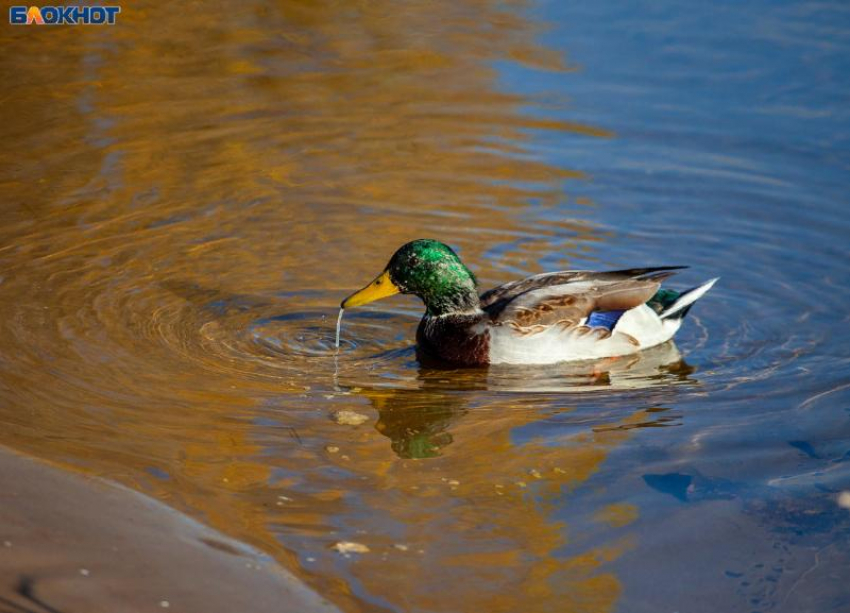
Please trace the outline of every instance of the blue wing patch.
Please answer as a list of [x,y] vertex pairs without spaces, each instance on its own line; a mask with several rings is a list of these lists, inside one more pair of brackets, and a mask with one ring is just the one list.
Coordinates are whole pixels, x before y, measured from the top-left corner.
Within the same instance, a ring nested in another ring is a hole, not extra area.
[[615,310],[611,311],[605,311],[591,312],[584,325],[591,327],[603,327],[610,331],[614,328],[616,324],[625,311],[623,310]]

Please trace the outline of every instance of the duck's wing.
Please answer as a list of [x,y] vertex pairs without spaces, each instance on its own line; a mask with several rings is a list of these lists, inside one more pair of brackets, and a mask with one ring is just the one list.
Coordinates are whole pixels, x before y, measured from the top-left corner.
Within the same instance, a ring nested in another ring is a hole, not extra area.
[[481,298],[482,307],[495,325],[508,325],[525,333],[541,331],[553,326],[571,328],[580,325],[593,311],[624,311],[644,304],[658,292],[661,281],[683,267],[670,266],[601,272],[585,271],[565,271],[538,275],[503,285],[487,292]]
[[638,268],[602,272],[581,270],[544,273],[532,276],[505,284],[489,290],[480,296],[482,308],[487,308],[501,301],[509,301],[524,293],[534,290],[581,281],[604,280],[609,281],[642,278],[648,278],[659,273],[666,273],[660,278],[662,279],[675,273],[669,272],[688,268],[684,266],[662,266],[664,267]]

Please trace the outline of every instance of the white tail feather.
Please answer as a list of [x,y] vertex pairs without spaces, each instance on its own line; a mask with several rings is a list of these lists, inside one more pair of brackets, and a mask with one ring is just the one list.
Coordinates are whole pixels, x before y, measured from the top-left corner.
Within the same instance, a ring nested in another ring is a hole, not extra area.
[[683,309],[691,305],[704,295],[719,279],[719,277],[710,280],[692,289],[685,292],[667,309],[658,316],[662,319],[667,318],[679,312]]

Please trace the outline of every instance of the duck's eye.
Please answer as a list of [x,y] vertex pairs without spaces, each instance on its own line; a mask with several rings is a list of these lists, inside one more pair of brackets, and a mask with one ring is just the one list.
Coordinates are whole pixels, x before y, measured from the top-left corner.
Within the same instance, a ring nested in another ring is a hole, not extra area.
[[409,263],[411,266],[415,266],[419,265],[420,262],[418,256],[414,255],[411,255],[409,259]]

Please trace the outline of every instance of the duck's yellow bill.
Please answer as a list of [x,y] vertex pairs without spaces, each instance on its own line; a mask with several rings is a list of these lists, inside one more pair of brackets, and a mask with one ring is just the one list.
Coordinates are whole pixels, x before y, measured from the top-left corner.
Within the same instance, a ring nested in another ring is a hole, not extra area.
[[371,283],[362,289],[354,293],[341,302],[341,308],[345,308],[354,307],[370,303],[377,300],[397,294],[401,291],[390,279],[389,272],[386,271],[380,275]]

